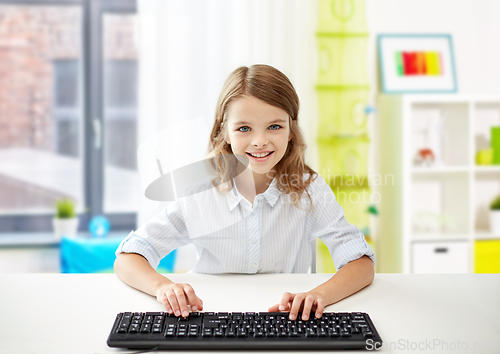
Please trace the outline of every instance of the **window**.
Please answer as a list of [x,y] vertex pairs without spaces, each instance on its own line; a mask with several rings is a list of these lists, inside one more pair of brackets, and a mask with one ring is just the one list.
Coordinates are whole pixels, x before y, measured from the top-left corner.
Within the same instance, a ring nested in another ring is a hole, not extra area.
[[55,60],[53,63],[53,106],[54,128],[54,149],[57,154],[75,158],[79,156],[80,133],[80,129],[81,106],[79,97],[80,93],[79,70],[79,62],[75,59],[65,59],[63,60]]
[[62,197],[75,200],[80,217],[80,230],[85,230],[91,217],[103,214],[110,219],[113,230],[129,230],[135,228],[136,212],[140,190],[136,159],[137,99],[138,58],[135,43],[135,1],[44,0],[16,1],[0,0],[0,196],[0,232],[47,232],[52,230],[51,222],[56,201]]

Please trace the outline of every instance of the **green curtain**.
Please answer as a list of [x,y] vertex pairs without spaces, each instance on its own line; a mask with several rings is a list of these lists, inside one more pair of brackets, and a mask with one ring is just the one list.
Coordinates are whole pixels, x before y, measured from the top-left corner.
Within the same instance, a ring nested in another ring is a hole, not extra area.
[[[344,210],[347,220],[361,229],[369,242],[369,221],[370,193],[368,177],[368,157],[369,143],[367,118],[369,90],[367,70],[367,55],[368,35],[366,25],[365,0],[318,0],[318,27],[316,35],[319,62],[316,88],[319,117],[318,145],[319,157],[319,173],[329,184],[336,196],[337,200]],[[331,273],[336,271],[327,248],[322,242],[318,240],[317,249],[317,271]]]

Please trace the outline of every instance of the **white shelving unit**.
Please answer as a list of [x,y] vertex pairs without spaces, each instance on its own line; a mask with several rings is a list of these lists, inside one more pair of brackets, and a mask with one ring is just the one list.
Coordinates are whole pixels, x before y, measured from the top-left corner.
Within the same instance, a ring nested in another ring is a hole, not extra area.
[[[474,241],[482,239],[500,239],[500,235],[492,235],[489,231],[489,205],[495,196],[500,195],[500,165],[476,166],[475,156],[478,150],[490,147],[490,127],[500,125],[500,97],[485,96],[441,95],[380,95],[378,103],[379,123],[379,147],[380,162],[378,172],[383,183],[379,188],[381,198],[377,253],[380,272],[429,273],[474,272]],[[418,165],[415,161],[418,149],[430,148],[436,156],[435,163],[429,166]]]

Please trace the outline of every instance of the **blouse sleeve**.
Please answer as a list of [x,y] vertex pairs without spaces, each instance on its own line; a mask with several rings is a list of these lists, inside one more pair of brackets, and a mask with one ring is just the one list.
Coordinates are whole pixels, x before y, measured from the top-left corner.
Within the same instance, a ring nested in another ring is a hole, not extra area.
[[355,226],[349,223],[345,218],[344,211],[337,201],[333,192],[330,187],[321,176],[318,176],[315,181],[311,184],[309,189],[312,201],[312,208],[308,217],[308,223],[307,227],[309,236],[311,240],[319,237],[326,245],[332,257],[335,267],[338,270],[348,263],[365,255],[369,256],[375,265],[375,256],[373,250],[367,243],[361,231]]
[[132,231],[120,244],[116,252],[117,257],[121,253],[136,253],[141,255],[146,258],[152,267],[156,269],[161,259],[174,250],[191,242],[187,232],[181,209],[178,202],[173,202],[166,208],[157,214],[144,225],[135,231]]

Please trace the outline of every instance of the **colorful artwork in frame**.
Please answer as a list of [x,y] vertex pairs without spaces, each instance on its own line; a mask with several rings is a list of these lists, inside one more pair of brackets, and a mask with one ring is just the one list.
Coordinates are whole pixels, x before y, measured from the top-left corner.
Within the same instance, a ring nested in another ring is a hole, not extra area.
[[382,91],[386,93],[445,93],[456,92],[457,88],[452,40],[451,36],[446,34],[380,34],[378,38],[379,63]]

